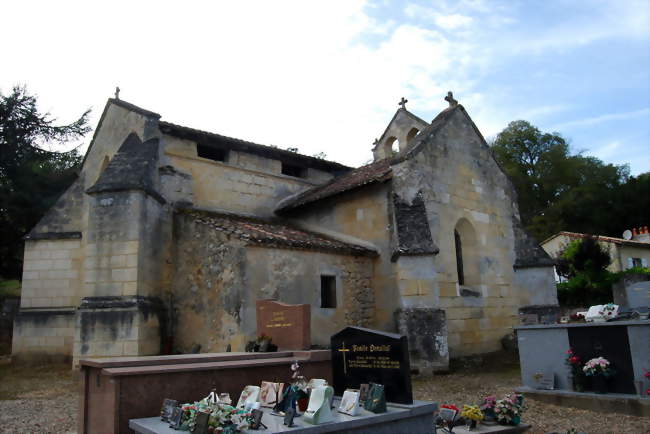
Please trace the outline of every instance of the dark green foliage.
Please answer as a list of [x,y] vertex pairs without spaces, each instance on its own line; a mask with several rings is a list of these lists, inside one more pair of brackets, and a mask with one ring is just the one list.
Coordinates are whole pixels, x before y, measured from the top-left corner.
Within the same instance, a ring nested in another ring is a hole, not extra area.
[[44,150],[44,146],[63,143],[83,137],[91,129],[88,125],[89,109],[79,119],[69,125],[55,126],[49,113],[38,112],[36,97],[29,95],[24,87],[15,86],[9,95],[0,94],[0,240],[0,276],[9,277],[19,277],[22,266],[23,246],[22,238],[39,220],[76,177],[76,171],[82,159],[77,150],[61,153]]
[[558,297],[560,305],[570,307],[585,306],[608,303],[612,301],[611,287],[616,277],[606,269],[611,261],[608,251],[599,244],[595,238],[588,237],[570,243],[559,255],[557,259],[557,274],[569,280],[558,284]]
[[497,137],[491,146],[496,159],[513,182],[518,194],[518,203],[522,221],[528,232],[540,241],[560,231],[568,231],[620,237],[623,230],[648,224],[648,210],[650,206],[650,174],[646,173],[636,177],[630,177],[628,167],[605,164],[597,158],[570,154],[567,141],[558,133],[544,133],[526,121],[521,120],[510,123]]

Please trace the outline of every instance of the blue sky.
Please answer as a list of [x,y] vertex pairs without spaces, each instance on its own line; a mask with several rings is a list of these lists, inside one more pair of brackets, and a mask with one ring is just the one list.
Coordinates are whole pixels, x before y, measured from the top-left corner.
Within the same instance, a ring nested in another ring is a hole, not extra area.
[[[63,121],[71,120],[89,106],[94,108],[94,124],[117,84],[124,100],[161,113],[166,120],[266,144],[297,148],[306,155],[324,151],[328,158],[356,166],[370,160],[373,139],[380,135],[402,96],[410,100],[406,108],[428,121],[447,105],[443,99],[448,89],[464,105],[486,137],[492,137],[513,120],[526,119],[544,131],[557,131],[570,140],[573,149],[614,164],[629,164],[632,175],[650,171],[650,0],[590,1],[505,1],[489,0],[422,1],[234,2],[129,2],[120,0],[109,3],[25,1],[0,4],[0,37],[17,42],[4,49],[0,88],[5,94],[14,83],[24,83],[39,96],[43,107]],[[25,33],[23,17],[30,17],[30,31]]]

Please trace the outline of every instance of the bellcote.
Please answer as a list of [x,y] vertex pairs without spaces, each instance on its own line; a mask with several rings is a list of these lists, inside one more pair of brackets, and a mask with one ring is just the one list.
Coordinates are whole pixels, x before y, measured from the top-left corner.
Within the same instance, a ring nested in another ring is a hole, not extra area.
[[373,156],[375,161],[390,157],[407,149],[409,142],[423,130],[428,124],[427,122],[415,115],[409,112],[405,107],[407,101],[403,97],[399,104],[401,106],[396,112],[389,124],[379,139],[375,140],[373,150]]

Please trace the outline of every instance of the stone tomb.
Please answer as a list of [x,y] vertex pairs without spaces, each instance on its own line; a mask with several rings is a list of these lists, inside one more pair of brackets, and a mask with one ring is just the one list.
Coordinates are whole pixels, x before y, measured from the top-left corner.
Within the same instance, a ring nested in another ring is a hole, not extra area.
[[385,385],[386,397],[387,401],[404,404],[413,404],[411,385],[408,343],[406,336],[383,332],[357,327],[348,327],[331,337],[332,364],[335,394],[341,396],[347,388],[359,389],[360,385],[364,383],[378,383]]
[[311,346],[311,316],[310,305],[306,304],[294,305],[287,304],[271,300],[257,300],[256,304],[257,322],[257,333],[259,338],[262,334],[272,338],[272,343],[278,346],[278,350],[308,350]]

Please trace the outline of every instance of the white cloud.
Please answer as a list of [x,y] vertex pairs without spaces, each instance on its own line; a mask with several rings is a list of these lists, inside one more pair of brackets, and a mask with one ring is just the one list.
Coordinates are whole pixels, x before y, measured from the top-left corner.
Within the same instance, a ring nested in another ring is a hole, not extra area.
[[595,116],[587,118],[579,119],[574,120],[557,124],[550,128],[556,130],[579,127],[587,127],[607,122],[618,121],[650,116],[650,108],[645,108],[643,109],[620,113],[613,113]]
[[[77,2],[11,2],[2,5],[3,21],[0,37],[9,41],[11,35],[22,34],[21,43],[4,46],[4,59],[14,59],[3,67],[0,89],[6,92],[13,83],[26,82],[32,92],[38,92],[42,104],[65,121],[73,120],[90,104],[94,105],[96,122],[105,101],[119,84],[124,100],[161,113],[166,120],[262,143],[296,147],[308,155],[324,150],[330,158],[355,166],[369,159],[372,140],[380,134],[403,96],[409,99],[408,109],[428,120],[447,105],[442,97],[451,89],[487,137],[496,133],[517,117],[540,118],[572,109],[566,102],[547,104],[537,102],[511,103],[521,89],[487,82],[483,78],[532,47],[540,52],[616,35],[630,37],[646,36],[647,8],[633,14],[635,3],[616,4],[617,14],[606,14],[609,5],[596,1],[585,18],[561,21],[541,28],[520,23],[520,4],[481,0],[438,1],[425,7],[413,2],[404,7],[405,20],[396,13],[382,19],[376,12],[384,6],[360,0],[319,3],[299,1],[267,2],[190,2],[181,6],[176,1],[95,3]],[[33,33],[26,34],[19,16],[29,16]]]

